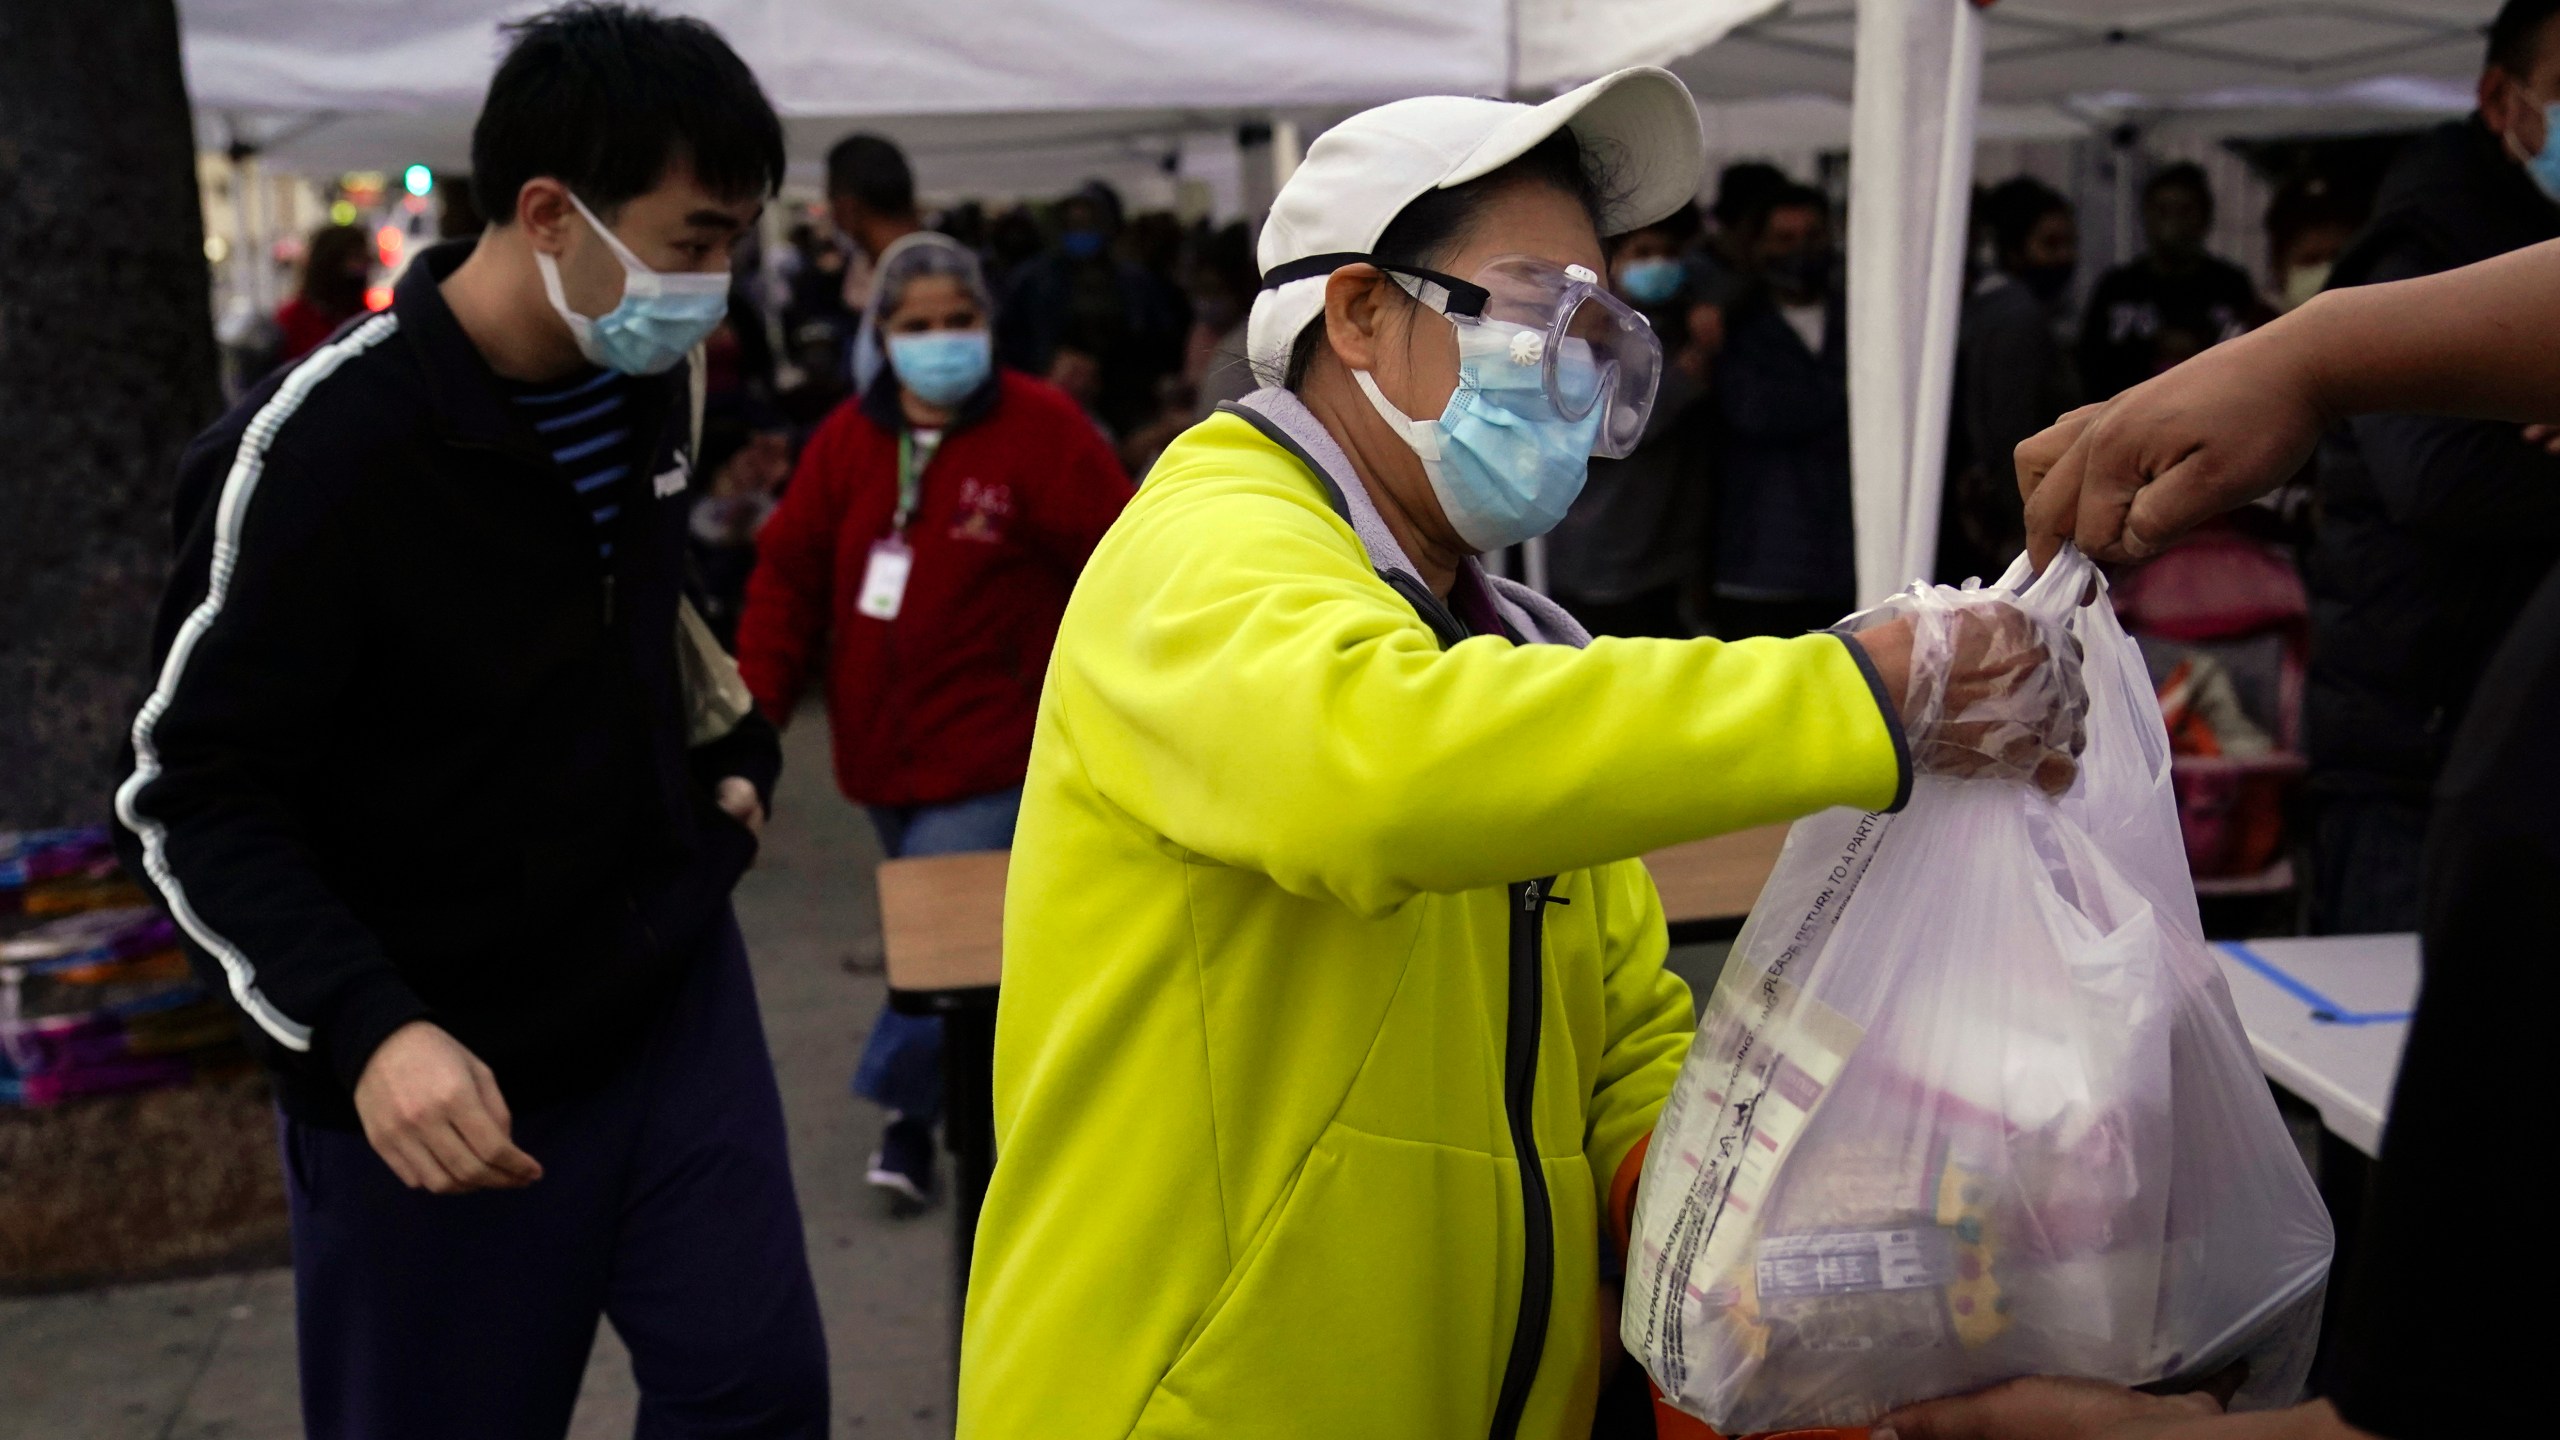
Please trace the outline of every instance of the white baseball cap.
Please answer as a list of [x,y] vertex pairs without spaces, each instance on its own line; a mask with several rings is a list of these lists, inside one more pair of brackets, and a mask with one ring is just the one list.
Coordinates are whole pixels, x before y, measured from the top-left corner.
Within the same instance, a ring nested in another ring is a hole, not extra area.
[[[1278,193],[1259,239],[1257,259],[1264,274],[1291,262],[1334,253],[1368,253],[1392,220],[1419,195],[1489,175],[1567,128],[1577,137],[1604,201],[1599,229],[1608,236],[1659,220],[1697,198],[1705,161],[1695,101],[1681,81],[1662,68],[1632,66],[1537,105],[1457,96],[1419,96],[1360,112],[1322,134]],[[1280,376],[1297,335],[1323,311],[1326,275],[1298,278],[1258,294],[1250,315],[1247,350],[1250,362],[1264,376]]]

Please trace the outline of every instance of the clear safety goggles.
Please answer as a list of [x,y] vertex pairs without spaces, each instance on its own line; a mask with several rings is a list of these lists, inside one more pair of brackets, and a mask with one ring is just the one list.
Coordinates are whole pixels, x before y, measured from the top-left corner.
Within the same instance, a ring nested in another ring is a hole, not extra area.
[[1499,256],[1485,263],[1470,280],[1353,252],[1313,256],[1275,268],[1264,279],[1264,289],[1328,274],[1350,264],[1367,264],[1385,273],[1416,300],[1462,327],[1494,322],[1518,328],[1506,349],[1511,363],[1541,370],[1545,394],[1562,419],[1578,422],[1605,405],[1592,454],[1613,459],[1631,454],[1642,436],[1656,394],[1663,358],[1659,339],[1644,316],[1611,293],[1591,269],[1520,255]]

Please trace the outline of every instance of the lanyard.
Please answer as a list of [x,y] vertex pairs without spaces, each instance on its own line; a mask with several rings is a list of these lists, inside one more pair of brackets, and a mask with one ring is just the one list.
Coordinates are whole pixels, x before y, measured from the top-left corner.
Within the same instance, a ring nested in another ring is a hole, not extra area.
[[921,466],[917,463],[912,432],[902,427],[898,439],[899,498],[892,533],[903,534],[920,501],[922,481]]

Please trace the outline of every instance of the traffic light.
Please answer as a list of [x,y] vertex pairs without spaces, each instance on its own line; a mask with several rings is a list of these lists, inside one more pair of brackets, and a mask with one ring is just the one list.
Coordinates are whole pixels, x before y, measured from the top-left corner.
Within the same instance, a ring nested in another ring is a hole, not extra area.
[[430,194],[434,185],[434,174],[426,164],[409,164],[404,173],[404,186],[410,195],[424,197]]

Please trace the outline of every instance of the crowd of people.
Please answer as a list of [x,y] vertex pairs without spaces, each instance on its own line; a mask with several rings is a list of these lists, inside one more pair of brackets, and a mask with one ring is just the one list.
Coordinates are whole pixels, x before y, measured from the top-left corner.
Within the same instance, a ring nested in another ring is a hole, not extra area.
[[[472,138],[481,227],[414,257],[381,312],[363,308],[364,250],[324,231],[277,329],[295,353],[187,452],[151,697],[134,723],[118,836],[277,1077],[295,1242],[305,1421],[314,1436],[559,1432],[602,1314],[630,1344],[648,1434],[824,1434],[826,1353],[732,887],[753,858],[794,716],[822,692],[837,784],[895,856],[1014,846],[994,1095],[1002,1157],[979,1234],[962,1373],[964,1433],[1119,1434],[1158,1415],[1169,1432],[1580,1434],[1615,1349],[1604,1296],[1654,1123],[1695,1023],[1642,852],[1838,805],[1899,809],[1918,779],[2069,786],[2086,699],[2055,636],[1995,597],[1925,642],[1909,613],[1833,628],[1855,600],[1844,286],[1833,197],[1764,163],[1726,168],[1704,210],[1695,104],[1666,71],[1626,70],[1537,105],[1429,96],[1367,110],[1320,136],[1257,232],[1136,214],[1099,182],[1037,207],[927,209],[894,142],[849,135],[771,266],[753,239],[785,172],[783,129],[752,73],[707,24],[583,0],[516,24]],[[2195,165],[2163,167],[2141,189],[2145,250],[2077,290],[2071,202],[2028,176],[1982,193],[1950,431],[1940,579],[1988,574],[2074,530],[2043,473],[2104,402],[2276,337],[2325,290],[2426,276],[2560,236],[2560,0],[2509,0],[2492,32],[2477,113],[2422,138],[2363,207],[2306,178],[2271,207],[2266,285],[2208,251],[2215,196]],[[2363,413],[2331,429],[2307,475],[2316,505],[2229,523],[2308,551],[2316,918],[2333,930],[2414,927],[2430,794],[2498,644],[2560,552],[2560,457],[2512,421]],[[936,1024],[884,1011],[854,1060],[853,1087],[888,1112],[870,1179],[912,1210],[935,1196]],[[1911,1435],[2074,1433],[2031,1389],[2019,1410],[1906,1416]],[[2089,545],[2131,562],[2172,542],[2139,505]],[[2294,406],[2312,418],[2381,409],[2371,388]],[[1541,543],[1549,594],[1504,572]]]

